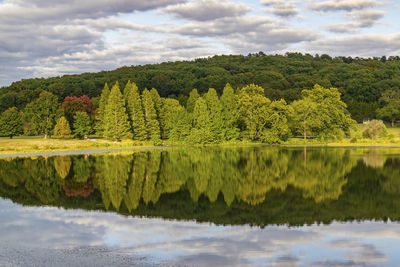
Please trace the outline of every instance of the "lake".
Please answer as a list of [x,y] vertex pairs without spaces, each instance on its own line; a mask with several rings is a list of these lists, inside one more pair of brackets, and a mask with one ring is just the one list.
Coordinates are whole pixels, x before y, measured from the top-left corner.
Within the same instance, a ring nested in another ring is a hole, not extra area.
[[172,148],[148,151],[116,152],[98,154],[0,158],[0,266],[129,266],[133,264],[145,266],[164,265],[187,266],[397,266],[400,262],[400,148],[372,148],[278,147],[259,146],[255,147],[194,147]]

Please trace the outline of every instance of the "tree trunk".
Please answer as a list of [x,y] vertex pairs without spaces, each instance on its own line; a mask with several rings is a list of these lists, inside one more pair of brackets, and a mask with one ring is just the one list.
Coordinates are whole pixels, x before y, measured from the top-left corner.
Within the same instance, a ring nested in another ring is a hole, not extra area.
[[307,130],[305,126],[304,131],[304,140],[308,139],[307,138]]
[[10,135],[10,139],[14,138],[12,137],[14,136]]
[[393,119],[391,124],[393,128],[395,125],[395,120],[394,121]]

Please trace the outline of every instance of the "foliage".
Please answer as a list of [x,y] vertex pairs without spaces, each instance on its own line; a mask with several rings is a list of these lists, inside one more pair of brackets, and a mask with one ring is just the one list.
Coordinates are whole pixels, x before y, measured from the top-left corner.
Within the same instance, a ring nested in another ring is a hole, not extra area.
[[86,114],[88,113],[77,111],[79,112],[76,112],[73,118],[74,120],[74,129],[73,131],[75,136],[81,139],[89,134],[91,130],[91,122],[89,116]]
[[392,90],[388,90],[383,93],[380,99],[380,102],[385,105],[381,108],[377,109],[377,113],[379,118],[383,119],[387,119],[391,122],[392,126],[393,127],[394,127],[396,120],[400,119],[400,92],[398,91]]
[[145,120],[146,126],[147,138],[153,141],[153,142],[157,142],[161,139],[160,133],[160,129],[159,122],[157,119],[157,115],[154,102],[153,101],[152,95],[149,90],[145,89],[142,94],[142,99],[143,109]]
[[132,138],[132,134],[130,128],[127,112],[126,114],[125,102],[121,93],[118,83],[116,83],[112,88],[108,99],[105,111],[105,116],[104,137],[114,140],[120,140],[123,138]]
[[316,84],[312,90],[302,90],[302,99],[292,102],[293,112],[292,120],[293,122],[293,127],[297,133],[303,134],[305,140],[309,134],[313,134],[322,139],[342,138],[345,133],[349,133],[350,129],[355,123],[347,112],[345,103],[341,100],[339,91],[335,88],[326,89]]
[[25,114],[32,127],[35,134],[40,135],[44,134],[46,139],[50,135],[55,125],[57,118],[61,117],[58,108],[59,106],[57,97],[51,93],[47,92],[42,92],[39,97],[35,100],[28,104],[25,110]]
[[105,113],[108,100],[110,93],[110,91],[107,83],[105,83],[103,91],[102,91],[99,103],[99,107],[97,110],[96,123],[95,127],[97,135],[103,136],[104,132],[104,128],[106,124],[106,122]]
[[21,114],[16,107],[12,107],[3,112],[0,117],[0,136],[7,136],[11,138],[18,135],[23,134],[23,125],[22,116]]
[[61,106],[64,112],[65,116],[70,124],[73,124],[73,119],[74,115],[78,112],[85,112],[88,116],[92,115],[93,111],[93,103],[91,99],[86,95],[83,95],[79,97],[73,96],[67,96]]
[[209,111],[207,108],[207,104],[205,100],[200,96],[196,101],[195,106],[193,112],[193,127],[190,134],[189,138],[189,142],[197,144],[204,144],[211,143],[213,140],[210,117]]
[[128,82],[124,91],[124,95],[128,114],[132,127],[133,135],[133,139],[142,141],[147,139],[146,125],[143,110],[142,101],[139,93],[138,88],[135,83]]
[[64,138],[69,138],[71,134],[71,131],[69,123],[67,119],[63,116],[58,121],[54,129],[54,136],[57,138],[61,138],[66,139]]
[[385,125],[384,125],[383,121],[379,120],[373,120],[368,123],[367,123],[366,127],[363,132],[363,136],[368,137],[366,138],[377,139],[378,137],[382,137],[387,135],[387,130]]

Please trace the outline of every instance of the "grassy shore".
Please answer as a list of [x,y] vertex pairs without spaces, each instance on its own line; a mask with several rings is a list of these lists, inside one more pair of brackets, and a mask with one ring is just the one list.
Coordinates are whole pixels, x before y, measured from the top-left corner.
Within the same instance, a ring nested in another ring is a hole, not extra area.
[[82,150],[101,149],[135,148],[146,147],[151,147],[154,145],[150,143],[143,143],[131,141],[127,141],[115,142],[107,140],[101,139],[85,140],[69,139],[65,140],[57,139],[47,139],[36,137],[37,138],[28,137],[13,138],[15,139],[0,138],[0,154],[26,153],[31,152],[39,152],[62,151]]
[[[45,139],[42,137],[16,137],[13,139],[2,137],[0,140],[0,154],[28,153],[33,152],[71,151],[78,150],[113,149],[140,148],[153,147],[154,145],[150,142],[139,142],[130,140],[126,140],[119,142],[115,142],[103,139],[91,139],[87,140],[67,139]],[[400,147],[400,127],[393,127],[388,126],[388,136],[384,138],[380,138],[376,140],[359,138],[361,139],[354,140],[354,138],[347,138],[337,141],[323,142],[317,139],[309,139],[305,140],[301,138],[291,138],[282,144],[285,146],[319,146],[342,147]],[[237,146],[260,145],[266,145],[261,143],[246,141],[233,141],[217,145],[222,146]],[[186,144],[178,144],[165,141],[163,145],[183,146]],[[360,130],[362,131],[364,126],[363,125],[359,125]]]

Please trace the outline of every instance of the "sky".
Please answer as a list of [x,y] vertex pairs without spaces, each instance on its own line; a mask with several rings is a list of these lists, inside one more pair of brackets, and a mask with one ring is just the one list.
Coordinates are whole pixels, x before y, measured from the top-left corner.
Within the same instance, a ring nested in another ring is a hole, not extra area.
[[298,52],[314,54],[328,54],[332,56],[353,56],[366,57],[400,55],[400,0],[272,0],[146,0],[0,0],[0,86],[6,86],[13,82],[24,78],[60,76],[66,74],[111,70],[123,66],[138,65],[168,61],[185,60],[223,54],[247,54],[262,51],[268,54],[283,54],[287,52]]

